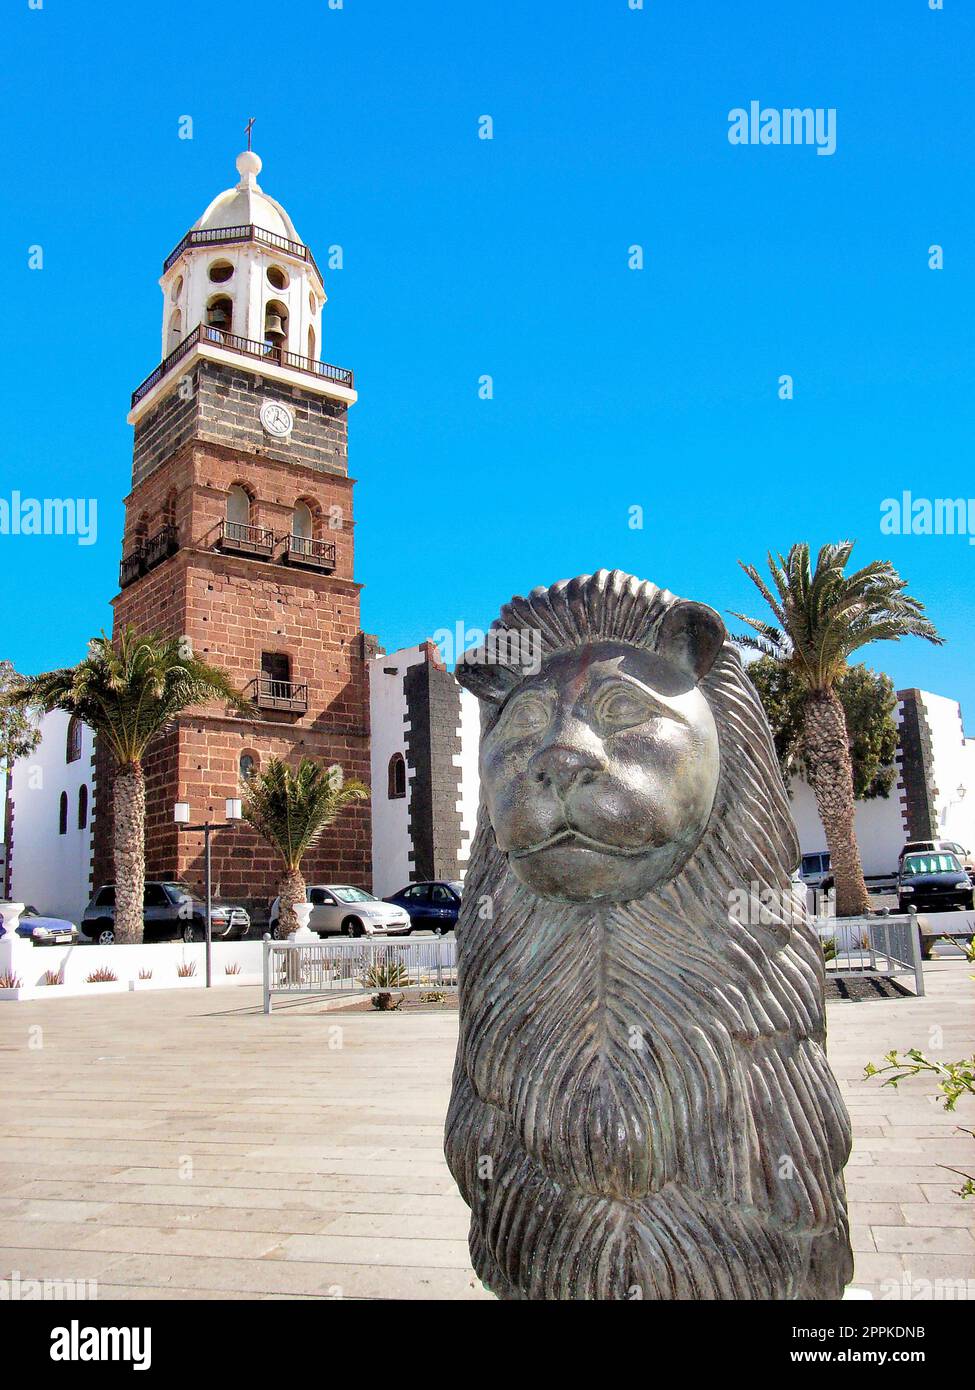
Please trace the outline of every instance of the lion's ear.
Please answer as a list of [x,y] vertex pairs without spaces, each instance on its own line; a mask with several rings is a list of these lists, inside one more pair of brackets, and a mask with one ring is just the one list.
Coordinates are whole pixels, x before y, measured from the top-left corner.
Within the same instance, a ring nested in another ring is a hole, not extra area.
[[483,646],[471,649],[463,654],[455,667],[454,675],[459,684],[473,693],[479,700],[494,704],[501,704],[513,688],[522,678],[522,674],[491,659]]
[[709,672],[727,637],[727,631],[719,614],[708,606],[692,601],[678,600],[666,612],[659,626],[656,641],[657,652],[687,672],[697,682]]

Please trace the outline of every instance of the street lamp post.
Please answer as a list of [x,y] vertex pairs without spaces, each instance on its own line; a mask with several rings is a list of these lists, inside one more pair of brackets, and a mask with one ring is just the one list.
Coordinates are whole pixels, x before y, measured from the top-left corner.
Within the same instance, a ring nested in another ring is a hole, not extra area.
[[205,917],[205,987],[210,989],[212,982],[212,889],[210,837],[213,831],[230,826],[241,819],[241,801],[229,798],[225,800],[225,822],[212,822],[208,820],[199,824],[190,824],[190,808],[188,803],[177,802],[174,807],[174,820],[179,831],[202,833],[204,837]]

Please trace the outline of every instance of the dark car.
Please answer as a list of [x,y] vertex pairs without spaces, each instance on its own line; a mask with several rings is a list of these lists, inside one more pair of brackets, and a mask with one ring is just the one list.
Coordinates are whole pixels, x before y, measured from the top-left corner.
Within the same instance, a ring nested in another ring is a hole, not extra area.
[[455,928],[462,897],[462,883],[455,881],[428,881],[410,884],[394,894],[387,896],[384,901],[403,907],[410,917],[411,925],[408,934],[415,930],[430,929],[440,936]]
[[919,911],[938,911],[959,908],[971,910],[975,907],[975,890],[955,854],[940,850],[927,852],[912,852],[905,855],[901,862],[897,885],[899,909],[903,912],[913,906]]
[[[205,904],[195,897],[187,886],[177,881],[146,881],[144,891],[144,938],[145,942],[181,939],[188,942],[205,938]],[[106,945],[114,943],[115,885],[109,884],[101,887],[94,895],[82,918],[82,931],[97,944]],[[242,907],[211,904],[211,934],[213,940],[233,940],[245,937],[250,927],[249,915]]]

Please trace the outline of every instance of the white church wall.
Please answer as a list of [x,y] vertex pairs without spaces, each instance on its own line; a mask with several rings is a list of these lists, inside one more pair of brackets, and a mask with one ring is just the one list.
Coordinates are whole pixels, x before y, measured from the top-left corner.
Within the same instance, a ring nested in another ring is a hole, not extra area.
[[478,763],[480,728],[480,713],[479,700],[469,691],[460,687],[461,722],[460,727],[461,752],[453,758],[459,769],[460,796],[456,806],[461,816],[462,836],[460,855],[462,866],[467,866],[476,825],[479,800],[479,772]]
[[960,707],[955,700],[923,691],[920,695],[931,739],[933,759],[933,779],[937,792],[935,807],[939,832],[942,838],[957,840],[967,849],[975,848],[975,740],[965,738]]
[[[877,798],[855,802],[855,827],[864,873],[868,877],[885,875],[896,872],[898,853],[904,840],[898,787],[894,786],[887,798]],[[803,780],[795,778],[791,785],[790,807],[799,837],[801,854],[826,851],[827,843],[812,789]]]
[[[36,752],[14,764],[11,779],[13,826],[11,861],[11,899],[35,906],[42,914],[63,917],[77,924],[90,896],[89,883],[92,840],[92,761],[95,737],[87,726],[81,725],[81,757],[69,763],[66,758],[69,715],[59,710],[41,717],[42,740]],[[88,787],[88,812],[84,829],[78,827],[79,792],[82,786]],[[65,834],[58,833],[61,792],[67,794],[67,821]]]
[[406,755],[407,710],[403,679],[406,668],[425,660],[424,651],[419,645],[372,658],[369,664],[370,693],[373,879],[373,892],[381,897],[397,891],[410,881],[409,786],[413,771],[407,766],[407,796],[390,800],[388,794],[388,771],[390,759],[396,754]]

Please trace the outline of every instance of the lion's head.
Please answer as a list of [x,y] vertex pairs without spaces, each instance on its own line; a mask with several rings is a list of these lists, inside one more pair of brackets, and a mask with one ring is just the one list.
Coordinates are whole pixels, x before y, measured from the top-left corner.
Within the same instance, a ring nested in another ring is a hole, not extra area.
[[476,652],[457,670],[458,680],[483,697],[489,709],[480,750],[481,786],[497,842],[518,879],[542,896],[572,900],[633,900],[672,876],[683,865],[701,839],[713,807],[720,765],[718,732],[708,701],[697,684],[709,672],[726,636],[718,614],[698,603],[677,602],[663,610],[646,646],[599,636],[548,656],[537,673],[520,676],[516,669],[485,661],[491,650]]
[[[477,650],[458,663],[457,679],[480,698],[482,802],[457,932],[460,976],[460,1034],[447,1136],[448,1163],[472,1209],[472,1251],[479,1273],[499,1291],[536,1297],[623,1297],[637,1284],[647,1297],[833,1297],[850,1270],[841,1176],[849,1145],[846,1117],[824,1055],[823,953],[790,888],[799,849],[764,712],[717,613],[626,574],[602,571],[512,599]],[[743,892],[764,905],[760,918],[740,911]]]

